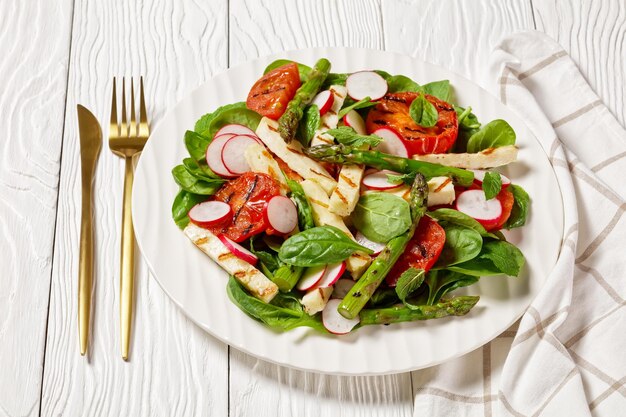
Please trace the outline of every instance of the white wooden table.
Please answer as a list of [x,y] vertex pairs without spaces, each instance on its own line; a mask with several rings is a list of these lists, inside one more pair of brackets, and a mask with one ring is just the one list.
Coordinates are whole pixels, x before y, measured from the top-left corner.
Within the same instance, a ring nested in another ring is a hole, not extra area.
[[229,348],[193,325],[165,295],[141,263],[138,268],[135,328],[130,363],[122,362],[119,351],[118,298],[119,238],[123,165],[104,145],[96,172],[96,276],[92,342],[89,361],[79,355],[76,318],[80,195],[76,103],[87,105],[106,126],[113,75],[145,75],[149,113],[154,127],[173,104],[213,75],[233,65],[273,52],[313,46],[357,46],[397,51],[442,65],[485,85],[485,66],[492,48],[502,36],[519,30],[536,29],[552,35],[572,56],[592,86],[623,125],[626,121],[626,2],[622,0],[508,0],[504,1],[374,0],[159,0],[139,2],[116,0],[3,0],[0,4],[0,81],[0,237],[0,416],[178,415],[245,416],[352,416],[356,415],[407,416],[413,414],[411,373],[380,377],[335,377],[297,371],[273,365]]

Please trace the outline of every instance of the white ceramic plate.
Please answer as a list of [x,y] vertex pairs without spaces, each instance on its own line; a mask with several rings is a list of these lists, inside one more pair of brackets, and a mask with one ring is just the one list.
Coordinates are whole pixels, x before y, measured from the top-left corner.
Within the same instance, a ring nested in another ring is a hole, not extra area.
[[[541,288],[557,259],[563,225],[562,199],[556,178],[543,149],[527,127],[508,109],[495,98],[468,80],[443,68],[401,55],[380,51],[338,48],[320,48],[294,51],[259,59],[231,69],[214,77],[180,102],[161,121],[150,138],[138,165],[133,193],[133,218],[138,244],[153,274],[164,290],[189,317],[209,333],[236,348],[263,359],[290,367],[332,374],[388,374],[432,366],[474,350],[494,338],[518,319]],[[278,58],[287,58],[311,65],[321,56],[331,60],[333,72],[349,72],[365,69],[381,69],[393,74],[404,74],[423,84],[434,80],[449,79],[454,88],[456,100],[461,106],[470,105],[483,123],[498,118],[506,119],[515,130],[519,147],[519,161],[503,170],[504,174],[525,188],[532,198],[531,214],[525,227],[506,234],[508,239],[519,247],[526,256],[526,266],[520,278],[486,277],[467,291],[482,296],[479,303],[467,316],[385,326],[368,326],[346,336],[323,335],[302,327],[285,333],[274,332],[248,317],[230,302],[226,294],[227,274],[188,240],[171,219],[170,208],[178,189],[169,172],[187,156],[183,140],[184,131],[193,129],[195,120],[222,105],[244,100],[254,81],[259,78],[267,64]]]

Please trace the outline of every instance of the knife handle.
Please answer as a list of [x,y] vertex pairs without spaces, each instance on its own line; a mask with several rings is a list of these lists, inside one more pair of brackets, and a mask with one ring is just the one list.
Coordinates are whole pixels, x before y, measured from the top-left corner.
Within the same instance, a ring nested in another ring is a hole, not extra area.
[[134,174],[132,157],[125,157],[125,175],[123,201],[122,226],[120,268],[120,334],[122,359],[128,360],[132,321],[134,290],[134,262],[135,240],[131,214],[132,189]]
[[83,169],[82,182],[81,186],[82,192],[81,225],[79,257],[78,307],[79,334],[80,342],[80,353],[84,356],[87,352],[89,336],[91,304],[92,298],[93,274],[93,241],[92,190],[92,181],[93,177],[88,169]]

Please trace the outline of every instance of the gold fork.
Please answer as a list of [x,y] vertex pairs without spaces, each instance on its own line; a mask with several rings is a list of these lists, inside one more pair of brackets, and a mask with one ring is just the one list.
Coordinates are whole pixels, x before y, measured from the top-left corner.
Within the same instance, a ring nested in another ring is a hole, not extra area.
[[121,157],[125,158],[125,173],[122,218],[121,252],[120,261],[120,333],[122,358],[128,361],[133,307],[134,277],[134,261],[135,239],[131,215],[131,197],[134,174],[133,165],[133,158],[142,151],[149,136],[149,129],[144,98],[143,77],[140,77],[140,97],[139,120],[137,121],[135,115],[135,101],[133,81],[131,77],[130,123],[127,123],[127,118],[125,88],[125,78],[122,79],[122,97],[121,124],[117,123],[116,78],[113,79],[112,105],[109,136],[109,146],[112,152]]

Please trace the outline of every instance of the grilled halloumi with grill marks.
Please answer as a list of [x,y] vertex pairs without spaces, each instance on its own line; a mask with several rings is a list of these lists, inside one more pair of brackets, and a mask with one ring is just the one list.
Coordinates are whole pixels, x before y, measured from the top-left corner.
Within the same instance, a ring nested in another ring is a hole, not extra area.
[[514,144],[495,148],[489,148],[477,153],[439,154],[415,155],[412,157],[413,159],[453,167],[469,169],[486,169],[506,165],[517,160],[518,149]]
[[[452,180],[448,177],[434,177],[427,181],[429,191],[427,201],[427,206],[449,205],[455,200],[455,192]],[[369,190],[362,193],[364,194],[374,192],[386,192],[400,197],[408,201],[410,198],[410,186],[406,185],[402,185],[402,186],[384,191],[374,190]]]
[[290,190],[285,179],[285,177],[278,163],[264,146],[260,144],[250,144],[246,149],[244,156],[250,167],[252,172],[263,173],[268,175],[275,180],[276,180],[280,187],[281,194],[286,195]]
[[326,131],[337,127],[339,120],[338,114],[342,106],[347,95],[347,90],[345,86],[333,85],[329,89],[333,97],[333,103],[331,107],[320,119],[320,128],[317,129],[311,142],[311,146],[334,144],[334,138],[330,135],[325,133]]
[[[342,218],[328,210],[330,200],[318,184],[309,180],[305,180],[301,184],[310,201],[313,213],[313,218],[316,225],[321,226],[328,225],[336,227],[346,233],[350,238],[354,239],[352,234],[345,224]],[[361,252],[354,252],[346,261],[346,268],[354,278],[359,278],[367,268],[371,262],[370,256]]]
[[306,179],[312,180],[318,183],[327,195],[330,195],[335,188],[337,183],[322,165],[305,155],[299,142],[294,140],[287,144],[282,138],[278,132],[278,123],[266,117],[263,117],[257,128],[256,133],[271,152],[281,159],[294,171]]
[[252,295],[261,300],[268,303],[274,298],[278,291],[277,285],[267,278],[264,274],[248,263],[238,258],[228,250],[228,248],[210,231],[190,223],[184,230],[185,235],[201,250],[217,263],[227,272],[235,277]]

